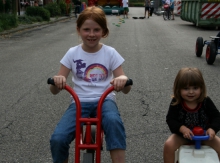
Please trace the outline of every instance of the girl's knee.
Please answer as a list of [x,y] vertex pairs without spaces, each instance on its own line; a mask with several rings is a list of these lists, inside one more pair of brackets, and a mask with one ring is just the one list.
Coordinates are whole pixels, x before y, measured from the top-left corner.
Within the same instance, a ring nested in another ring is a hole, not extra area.
[[103,127],[103,128],[107,127],[107,128],[111,127],[109,128],[114,128],[116,129],[121,126],[123,126],[123,123],[119,115],[115,114],[110,114],[107,116],[103,117],[102,121]]
[[56,147],[60,147],[65,146],[70,144],[70,142],[67,136],[59,134],[55,134],[57,135],[52,135],[50,141],[51,147],[55,146]]
[[174,147],[173,142],[169,139],[167,139],[164,144],[164,150],[172,150]]
[[186,142],[188,141],[183,138],[175,134],[172,135],[168,138],[164,144],[164,149],[166,150],[170,150],[175,151],[182,145],[188,143]]

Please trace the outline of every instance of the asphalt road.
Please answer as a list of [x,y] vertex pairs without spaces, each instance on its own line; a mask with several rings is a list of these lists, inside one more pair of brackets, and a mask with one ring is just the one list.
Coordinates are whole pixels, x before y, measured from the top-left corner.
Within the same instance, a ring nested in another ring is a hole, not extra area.
[[[127,163],[162,163],[163,143],[170,134],[165,119],[171,98],[173,81],[179,69],[183,67],[198,67],[203,73],[207,86],[208,93],[218,108],[220,108],[219,93],[219,79],[220,59],[218,55],[213,65],[207,65],[205,58],[205,46],[201,58],[197,58],[195,54],[195,44],[197,37],[201,36],[205,40],[209,40],[209,36],[217,35],[218,31],[198,28],[191,23],[183,21],[178,17],[173,21],[164,21],[162,17],[154,15],[148,19],[132,19],[133,16],[143,16],[144,8],[130,8],[129,19],[125,19],[125,22],[120,24],[120,20],[118,16],[107,15],[110,32],[110,36],[102,40],[103,43],[114,47],[126,60],[123,66],[124,70],[129,77],[133,79],[134,84],[130,93],[126,95],[117,92],[117,102],[126,128],[127,140]],[[75,17],[58,23],[42,26],[29,30],[22,31],[14,34],[7,38],[0,37],[0,84],[0,163],[52,163],[49,144],[50,137],[56,125],[69,103],[69,94],[64,91],[55,96],[50,93],[48,84],[46,84],[47,78],[56,74],[60,66],[59,61],[69,48],[78,44],[81,42],[76,32]],[[110,163],[109,153],[104,149],[102,156],[102,163]],[[70,162],[73,162],[73,142],[70,149]],[[70,77],[67,82],[71,82]]]

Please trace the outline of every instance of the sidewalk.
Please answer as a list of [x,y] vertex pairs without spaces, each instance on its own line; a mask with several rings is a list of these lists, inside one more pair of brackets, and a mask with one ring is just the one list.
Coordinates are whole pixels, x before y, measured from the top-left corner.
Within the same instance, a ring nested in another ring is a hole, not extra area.
[[64,16],[56,18],[50,18],[50,21],[48,22],[46,21],[42,22],[38,22],[31,24],[19,24],[18,27],[10,29],[11,30],[7,30],[0,32],[0,36],[13,34],[14,33],[24,30],[33,28],[49,24],[52,24],[63,20],[70,19],[74,17],[75,18],[74,14],[69,15],[71,16]]

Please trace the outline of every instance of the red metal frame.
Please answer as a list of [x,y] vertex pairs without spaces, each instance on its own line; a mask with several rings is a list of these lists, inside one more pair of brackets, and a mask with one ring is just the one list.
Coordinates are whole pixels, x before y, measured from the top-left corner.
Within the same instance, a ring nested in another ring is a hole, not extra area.
[[[114,90],[114,87],[112,86],[107,89],[102,95],[98,103],[97,110],[97,117],[95,118],[82,118],[81,115],[81,106],[80,101],[77,94],[76,94],[70,86],[66,85],[65,88],[72,96],[75,101],[76,106],[77,110],[76,113],[76,128],[75,147],[75,163],[79,163],[80,161],[80,150],[85,149],[92,149],[96,150],[96,163],[100,163],[101,161],[101,152],[103,133],[101,125],[102,117],[102,106],[104,101],[108,94]],[[97,125],[96,132],[96,142],[95,144],[91,144],[91,123],[95,123]],[[82,140],[82,130],[81,123],[85,123],[87,124],[86,131],[86,137],[84,143]]]

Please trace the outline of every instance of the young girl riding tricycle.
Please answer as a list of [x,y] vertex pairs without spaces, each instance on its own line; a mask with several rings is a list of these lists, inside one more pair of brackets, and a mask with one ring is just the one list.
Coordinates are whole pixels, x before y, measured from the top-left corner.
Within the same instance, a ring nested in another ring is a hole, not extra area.
[[[58,74],[53,77],[55,86],[51,85],[50,90],[53,94],[57,94],[65,87],[67,78],[70,72],[73,74],[72,79],[74,84],[73,88],[79,98],[82,109],[82,117],[87,117],[97,115],[96,109],[99,99],[104,91],[112,85],[117,92],[121,91],[126,94],[130,91],[131,86],[124,87],[128,79],[122,68],[122,64],[124,60],[120,54],[112,47],[100,43],[101,38],[107,37],[109,33],[105,14],[102,9],[95,7],[88,7],[80,14],[77,20],[77,31],[82,40],[82,44],[71,48],[67,52],[61,60],[61,65]],[[113,163],[125,163],[126,136],[124,126],[115,101],[115,93],[111,92],[104,101],[102,108],[102,125],[105,135],[106,144],[107,148],[110,152],[111,158]],[[69,151],[69,144],[75,139],[76,121],[76,106],[73,99],[72,102],[56,127],[50,141],[53,160],[54,163],[68,162]]]

